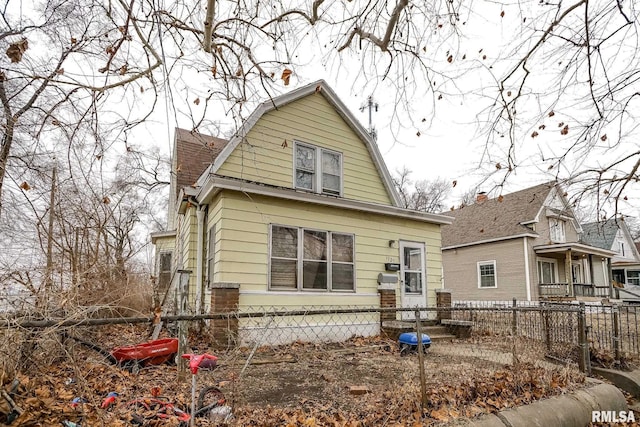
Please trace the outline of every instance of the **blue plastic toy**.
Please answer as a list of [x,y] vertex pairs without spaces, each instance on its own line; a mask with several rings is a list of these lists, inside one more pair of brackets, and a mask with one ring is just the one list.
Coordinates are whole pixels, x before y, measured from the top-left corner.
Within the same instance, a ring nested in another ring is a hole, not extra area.
[[[417,351],[418,347],[418,340],[416,332],[407,332],[400,335],[398,340],[401,357],[408,354],[413,351]],[[422,334],[423,353],[430,347],[431,343],[431,338],[426,334]]]

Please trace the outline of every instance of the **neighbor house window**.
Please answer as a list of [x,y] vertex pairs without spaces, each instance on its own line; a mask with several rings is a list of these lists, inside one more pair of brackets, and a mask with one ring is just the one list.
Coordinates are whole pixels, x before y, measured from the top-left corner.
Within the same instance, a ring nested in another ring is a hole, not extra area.
[[556,269],[557,264],[555,260],[538,260],[538,271],[539,283],[543,284],[547,284],[556,283]]
[[275,225],[271,225],[270,286],[274,290],[309,290],[332,291],[351,291],[355,290],[354,247],[354,235],[348,234]]
[[165,290],[169,287],[171,279],[172,253],[170,252],[161,252],[159,258],[159,268],[158,285],[160,290]]
[[631,285],[635,285],[640,286],[640,270],[630,270],[628,271],[627,272],[627,283]]
[[552,242],[561,243],[565,243],[565,221],[555,218],[551,218],[549,221],[550,237]]
[[491,261],[482,261],[477,263],[478,275],[478,288],[497,288],[496,268],[496,264],[495,259]]
[[295,187],[298,188],[325,194],[340,195],[342,186],[342,154],[337,152],[332,151],[306,144],[296,143],[294,151],[295,155]]

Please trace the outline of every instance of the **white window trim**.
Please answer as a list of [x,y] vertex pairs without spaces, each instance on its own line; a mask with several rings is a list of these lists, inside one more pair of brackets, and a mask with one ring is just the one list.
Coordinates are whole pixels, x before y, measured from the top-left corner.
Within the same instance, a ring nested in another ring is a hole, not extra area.
[[[549,230],[550,240],[555,243],[566,243],[566,221],[560,218],[550,217],[549,220]],[[557,235],[557,231],[559,228],[560,236]],[[552,232],[552,230],[556,230],[556,233]],[[557,225],[553,225],[554,221]]]
[[[497,278],[497,273],[496,260],[488,260],[484,261],[477,261],[477,281],[478,289],[494,289],[498,287]],[[481,271],[480,267],[486,265],[492,265],[494,270],[494,286],[481,286]]]
[[551,258],[547,258],[537,257],[536,264],[538,279],[538,284],[542,284],[542,280],[540,266],[540,262],[546,262],[554,264],[554,276],[552,284],[553,283],[559,283],[558,278],[559,273],[558,268],[558,264],[557,259]]
[[[293,187],[298,190],[333,196],[343,197],[344,192],[343,154],[340,152],[311,144],[294,140],[292,178]],[[296,179],[297,163],[296,154],[298,145],[315,150],[315,163],[313,187],[311,190],[297,186]],[[340,176],[340,185],[339,194],[329,193],[322,192],[322,177],[323,173],[322,168],[322,156],[323,152],[326,152],[337,155],[339,158],[340,168],[339,172]]]
[[[274,223],[269,224],[268,243],[269,248],[268,253],[268,290],[274,292],[321,293],[351,294],[357,292],[356,269],[356,243],[355,234],[346,232],[332,231]],[[298,246],[296,249],[297,257],[296,261],[297,277],[296,289],[272,287],[271,282],[272,239],[272,231],[273,227],[283,227],[297,230],[297,236]],[[315,289],[303,288],[304,241],[304,231],[315,231],[327,233],[327,289]],[[332,265],[334,262],[332,259],[332,234],[348,235],[352,237],[353,241],[353,263],[348,263],[340,261],[334,261],[338,264],[353,264],[353,289],[349,290],[332,289]]]
[[[625,270],[625,283],[627,283],[631,284],[630,281],[629,273],[632,272],[636,272],[639,270],[633,269],[628,269],[630,270]],[[638,278],[639,282],[638,285],[640,285],[640,274],[639,272]],[[634,279],[635,281],[635,278]]]

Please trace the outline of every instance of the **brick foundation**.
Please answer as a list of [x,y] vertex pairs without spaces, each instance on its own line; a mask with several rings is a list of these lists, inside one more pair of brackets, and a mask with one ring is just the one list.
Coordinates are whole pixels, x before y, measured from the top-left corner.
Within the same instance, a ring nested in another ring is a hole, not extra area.
[[[239,301],[239,284],[235,283],[214,283],[211,287],[211,313],[213,314],[233,312],[237,310]],[[238,317],[234,317],[227,319],[212,319],[210,325],[213,342],[212,344],[217,347],[233,347],[237,343],[238,331]]]
[[[394,288],[379,287],[378,290],[380,297],[380,308],[396,308],[396,293]],[[382,322],[392,320],[396,320],[396,311],[387,311],[385,312],[381,312],[380,320],[382,324]]]
[[451,310],[445,310],[452,307],[452,294],[451,290],[441,289],[436,289],[436,304],[438,309],[437,314],[437,322],[446,319],[451,319]]

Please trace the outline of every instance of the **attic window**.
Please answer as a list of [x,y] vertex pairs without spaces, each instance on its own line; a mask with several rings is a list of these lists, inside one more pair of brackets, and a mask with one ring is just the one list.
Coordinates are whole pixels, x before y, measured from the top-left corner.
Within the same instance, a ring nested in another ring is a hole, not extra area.
[[332,151],[306,144],[296,142],[294,151],[295,155],[295,169],[294,174],[295,184],[295,188],[311,191],[318,193],[341,196],[342,182],[342,154],[337,152]]
[[565,221],[558,219],[554,218],[550,218],[549,220],[550,238],[552,242],[559,243],[563,243],[566,241],[565,232]]

